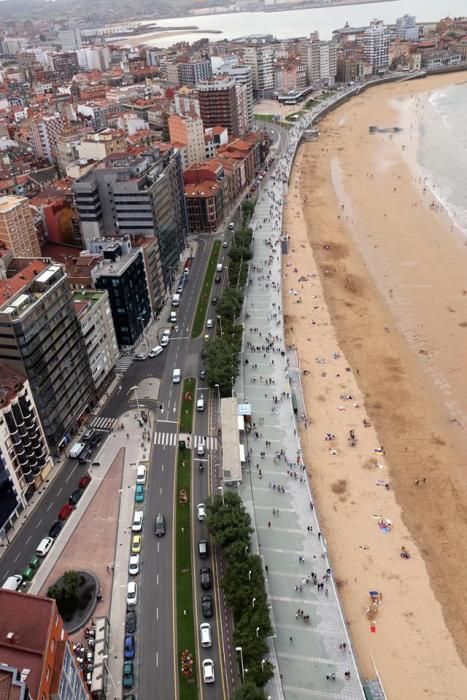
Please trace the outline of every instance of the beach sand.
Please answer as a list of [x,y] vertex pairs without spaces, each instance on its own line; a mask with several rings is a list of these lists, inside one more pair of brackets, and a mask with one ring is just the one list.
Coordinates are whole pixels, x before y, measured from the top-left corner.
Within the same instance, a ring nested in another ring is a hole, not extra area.
[[[363,677],[374,677],[376,666],[389,698],[466,698],[467,694],[467,566],[467,482],[466,478],[467,360],[467,246],[444,213],[430,208],[433,198],[428,190],[423,196],[414,164],[415,128],[420,93],[466,80],[465,72],[373,88],[352,100],[319,123],[320,138],[301,147],[286,200],[284,229],[291,237],[289,254],[284,257],[283,289],[287,343],[296,345],[301,365],[307,415],[312,421],[301,437],[317,506],[358,661]],[[368,134],[368,125],[404,127],[400,134]],[[369,611],[369,591],[382,592],[382,601]],[[385,535],[377,524],[382,517],[391,520],[392,530]],[[357,446],[349,446],[349,430],[355,430]],[[409,560],[399,557],[403,545],[411,555]],[[336,440],[324,441],[325,432],[335,433]],[[374,451],[384,444],[385,455]]]

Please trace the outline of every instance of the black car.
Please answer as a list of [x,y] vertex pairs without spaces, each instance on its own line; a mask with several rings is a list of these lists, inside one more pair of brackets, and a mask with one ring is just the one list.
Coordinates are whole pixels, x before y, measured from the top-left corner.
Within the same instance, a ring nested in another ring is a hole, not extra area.
[[137,622],[136,611],[131,609],[127,609],[126,613],[125,624],[125,630],[127,634],[135,634],[137,627]]
[[212,298],[212,304],[213,306],[217,305],[218,300],[218,296],[217,298],[216,296]]
[[209,548],[208,541],[203,539],[198,542],[198,550],[200,558],[205,559],[209,557]]
[[215,276],[215,281],[216,283],[220,283],[221,281],[221,277],[219,274]]
[[201,379],[205,379],[206,377],[206,371],[205,369],[201,369],[199,373],[199,378]]
[[94,449],[99,446],[102,440],[102,438],[100,435],[96,434],[95,434],[90,441],[90,443],[89,443],[91,448]]
[[76,506],[83,494],[83,490],[79,489],[75,489],[69,498],[69,503],[74,506]]
[[202,613],[204,618],[211,618],[213,614],[213,610],[212,597],[209,595],[203,595],[201,601],[202,609]]
[[62,521],[58,520],[54,522],[49,531],[48,536],[53,538],[55,539],[59,534],[64,524]]
[[201,587],[204,589],[210,589],[212,586],[211,569],[208,567],[202,567],[200,570],[200,577]]

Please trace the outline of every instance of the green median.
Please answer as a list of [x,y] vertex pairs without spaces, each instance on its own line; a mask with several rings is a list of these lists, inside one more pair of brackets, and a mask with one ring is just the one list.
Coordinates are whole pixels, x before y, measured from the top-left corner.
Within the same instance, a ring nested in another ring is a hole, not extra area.
[[[180,700],[198,700],[198,691],[196,675],[195,634],[193,607],[193,587],[191,549],[191,481],[192,459],[191,450],[179,447],[177,461],[176,516],[176,590],[178,671],[179,675],[179,694]],[[184,379],[180,417],[180,431],[191,434],[196,383],[195,378]]]
[[203,331],[205,319],[210,297],[215,275],[221,247],[221,241],[215,241],[212,248],[198,301],[192,328],[191,338],[197,338]]

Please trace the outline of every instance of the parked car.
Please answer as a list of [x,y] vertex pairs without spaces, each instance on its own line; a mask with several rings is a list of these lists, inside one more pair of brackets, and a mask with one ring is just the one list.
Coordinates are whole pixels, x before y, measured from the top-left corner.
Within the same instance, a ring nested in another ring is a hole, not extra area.
[[199,555],[201,559],[205,559],[209,557],[209,548],[208,541],[204,539],[198,542],[198,549]]
[[79,489],[74,490],[69,498],[69,504],[73,506],[76,506],[83,494],[83,490],[78,488]]
[[142,539],[141,535],[137,534],[136,534],[132,536],[131,548],[131,552],[134,553],[139,553],[141,550],[142,543]]
[[147,359],[147,354],[143,353],[136,353],[133,357],[134,360],[139,361],[143,361]]
[[91,477],[88,475],[84,475],[80,480],[78,486],[79,484],[79,488],[83,490],[86,489],[89,484],[91,480]]
[[[47,555],[54,543],[54,539],[49,536],[42,539],[36,549],[36,555],[39,557],[44,557]],[[23,572],[23,577],[26,578],[24,574]],[[33,570],[35,568],[30,566]]]
[[97,433],[95,433],[89,442],[90,448],[94,449],[100,445],[102,441],[102,436]]
[[160,345],[158,345],[151,349],[150,353],[149,351],[149,356],[150,358],[154,358],[160,355],[163,351],[163,347]]
[[135,637],[131,634],[125,636],[124,647],[124,659],[133,659],[135,655]]
[[129,575],[134,576],[138,575],[139,571],[139,565],[140,559],[139,554],[132,554],[129,559],[129,565],[128,569]]
[[145,494],[145,492],[144,485],[140,484],[137,484],[135,490],[135,501],[136,503],[140,503],[144,502]]
[[202,661],[203,677],[204,683],[209,684],[215,682],[214,663],[211,659],[206,659]]
[[211,618],[213,614],[213,610],[212,597],[209,595],[203,595],[201,599],[202,613],[204,618]]
[[134,511],[134,516],[132,526],[132,532],[141,532],[144,516],[143,511],[139,510]]
[[126,613],[125,622],[125,631],[128,633],[135,634],[137,627],[137,620],[136,611],[133,609],[127,609]]
[[206,507],[204,503],[201,503],[197,505],[197,514],[198,520],[203,521],[206,517],[207,513],[206,512]]
[[66,521],[69,516],[70,516],[74,509],[74,506],[68,503],[61,508],[58,514],[58,519],[64,521]]
[[131,689],[134,685],[133,662],[131,661],[125,661],[123,667],[123,687],[127,689]]
[[54,539],[58,536],[60,532],[63,527],[63,522],[59,520],[56,520],[50,528],[48,533],[49,537],[54,538]]
[[127,587],[127,604],[128,606],[132,606],[136,605],[137,601],[137,584],[133,581],[129,581]]
[[200,578],[201,588],[207,590],[211,588],[212,587],[212,583],[211,570],[209,567],[202,567],[200,570]]

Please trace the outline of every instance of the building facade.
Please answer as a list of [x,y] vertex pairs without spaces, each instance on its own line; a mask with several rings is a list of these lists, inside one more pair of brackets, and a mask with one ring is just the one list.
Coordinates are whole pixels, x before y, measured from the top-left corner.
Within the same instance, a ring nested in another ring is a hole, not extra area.
[[33,121],[30,125],[30,137],[32,146],[36,156],[43,158],[52,162],[56,155],[57,145],[57,141],[64,128],[65,124],[63,117],[57,113],[53,115],[46,115]]
[[197,89],[200,106],[201,117],[205,128],[220,126],[228,128],[229,137],[239,136],[238,110],[237,105],[236,84],[235,80],[228,78],[219,78],[208,82],[198,83]]
[[189,229],[191,233],[205,232],[208,233],[215,232],[221,224],[224,217],[224,206],[223,183],[208,180],[194,184],[185,185],[185,193],[189,225]]
[[186,155],[185,159],[182,158],[182,165],[184,170],[192,164],[205,160],[205,146],[203,122],[200,117],[187,115],[170,115],[168,121],[170,141],[184,146]]
[[94,384],[98,393],[107,385],[109,380],[113,375],[114,366],[119,354],[118,346],[108,294],[104,291],[82,289],[73,292],[73,300],[85,343],[90,365],[91,372]]
[[0,239],[5,245],[17,257],[39,257],[41,253],[37,235],[30,208],[28,199],[24,197],[19,197],[12,195],[0,197]]
[[252,71],[252,83],[255,96],[260,99],[271,97],[274,91],[274,53],[272,47],[265,45],[251,45],[243,48],[242,58],[243,63],[251,67]]
[[63,446],[78,426],[80,418],[94,399],[94,388],[85,343],[73,304],[69,281],[61,266],[38,259],[33,261],[15,258],[7,280],[0,281],[0,322],[2,326],[2,343],[0,347],[0,361],[24,375],[28,378],[49,447],[54,450]]
[[45,436],[29,383],[26,378],[5,364],[0,364],[0,534],[8,531],[17,519],[36,490],[40,488],[52,468],[52,462]]
[[166,288],[170,285],[170,270],[176,267],[185,244],[187,223],[180,156],[171,148],[164,149],[150,148],[138,157],[127,154],[116,154],[109,156],[93,170],[74,182],[73,187],[76,205],[79,213],[82,235],[86,245],[94,239],[104,236],[155,237],[158,241],[163,274]]
[[60,30],[58,35],[58,39],[61,46],[64,51],[71,51],[79,49],[82,47],[81,33],[79,28],[75,26],[75,28]]
[[178,81],[179,85],[194,86],[201,81],[208,81],[212,79],[212,66],[210,60],[206,60],[198,61],[195,60],[191,61],[177,63]]
[[375,20],[371,22],[369,27],[364,31],[363,38],[364,58],[372,67],[374,73],[384,71],[389,66],[389,52],[390,36],[389,31],[382,21]]

